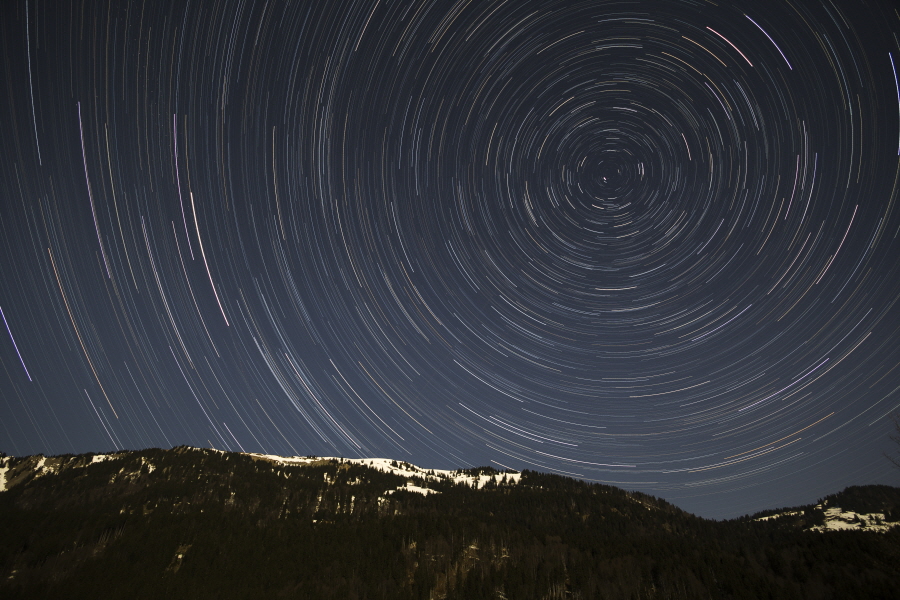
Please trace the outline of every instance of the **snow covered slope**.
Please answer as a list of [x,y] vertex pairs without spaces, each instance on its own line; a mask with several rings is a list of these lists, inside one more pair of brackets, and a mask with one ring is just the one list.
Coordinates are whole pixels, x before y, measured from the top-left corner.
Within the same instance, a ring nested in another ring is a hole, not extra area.
[[[817,504],[813,510],[824,515],[824,520],[823,524],[803,527],[805,531],[820,532],[828,532],[853,530],[877,532],[885,532],[895,527],[900,526],[900,522],[888,520],[887,516],[881,512],[866,513],[849,510],[844,511],[841,507],[835,506],[827,507],[822,504]],[[804,517],[804,511],[798,510],[791,510],[754,519],[758,522],[771,521],[781,519],[799,519]]]
[[[480,489],[493,479],[497,483],[518,484],[521,478],[521,473],[513,472],[494,474],[471,474],[471,470],[453,470],[425,469],[405,462],[382,458],[351,459],[331,457],[285,457],[274,455],[247,453],[246,455],[257,459],[266,460],[287,466],[296,466],[320,464],[332,461],[366,466],[386,473],[390,473],[406,477],[413,477],[435,482],[450,482]],[[399,489],[421,493],[425,495],[436,491],[414,485],[409,481],[406,486]]]
[[[456,470],[425,469],[405,462],[382,458],[350,459],[334,457],[286,457],[274,455],[251,453],[243,454],[257,460],[262,460],[286,466],[320,465],[331,462],[366,466],[382,472],[395,474],[411,479],[419,478],[429,482],[448,482],[466,485],[480,490],[493,479],[498,484],[504,483],[510,485],[519,483],[521,476],[519,472],[487,473],[480,469]],[[84,455],[73,457],[53,457],[49,458],[39,455],[27,458],[16,465],[14,481],[10,479],[10,465],[11,457],[0,458],[0,492],[21,481],[27,472],[33,473],[36,478],[59,473],[61,469],[82,468],[98,463],[116,460],[127,457],[127,451],[109,454]],[[398,489],[420,493],[424,495],[437,492],[409,481]],[[155,466],[142,456],[142,465],[148,473],[154,472]]]
[[883,532],[900,525],[900,522],[887,522],[883,513],[857,513],[853,511],[844,511],[839,507],[833,507],[825,510],[825,525],[813,527],[809,531],[826,532],[844,530],[861,530]]

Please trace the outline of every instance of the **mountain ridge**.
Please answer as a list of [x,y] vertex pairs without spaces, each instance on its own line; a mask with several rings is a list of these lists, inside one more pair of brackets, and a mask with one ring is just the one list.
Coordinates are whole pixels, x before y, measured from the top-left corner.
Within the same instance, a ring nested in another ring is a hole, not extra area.
[[[405,461],[387,458],[350,458],[309,455],[305,456],[285,456],[261,453],[233,452],[189,446],[176,446],[171,451],[182,449],[243,456],[284,466],[319,466],[330,463],[359,465],[412,480],[417,479],[434,482],[450,482],[480,489],[499,475],[511,485],[521,481],[521,473],[512,469],[501,470],[488,466],[453,469],[423,468]],[[900,488],[884,485],[850,486],[820,499],[815,504],[769,509],[727,520],[752,519],[758,521],[779,519],[818,510],[823,514],[844,507],[840,515],[856,515],[873,521],[876,514],[885,524],[874,530],[884,531],[900,524]],[[65,454],[47,457],[41,454],[22,457],[0,456],[0,492],[7,490],[6,473],[11,468],[5,465],[11,460],[37,460],[34,470],[36,476],[55,473],[61,458],[91,457],[90,464],[121,458],[138,451],[125,450],[108,453]],[[438,492],[432,488],[415,486],[412,481],[408,481],[404,489],[425,495]],[[71,467],[89,466],[82,461],[75,460]],[[647,495],[640,492],[631,492],[616,487],[627,494]],[[820,531],[832,531],[840,528],[824,528]],[[843,529],[863,529],[864,527],[844,527]],[[155,468],[148,463],[150,473]],[[8,487],[15,485],[16,479]],[[566,479],[581,480],[560,476]]]
[[[152,449],[101,454],[0,458],[0,594],[7,598],[231,597],[362,598],[685,598],[700,597],[755,598],[894,597],[900,578],[900,529],[814,532],[821,520],[813,505],[793,514],[754,515],[722,522],[696,517],[663,500],[637,492],[532,471],[514,472],[485,467],[452,471],[423,469],[402,461],[242,454],[181,446],[170,450]],[[823,498],[822,512],[850,502],[858,510],[877,507],[884,516],[894,515],[899,490],[885,486],[868,493],[861,487]]]

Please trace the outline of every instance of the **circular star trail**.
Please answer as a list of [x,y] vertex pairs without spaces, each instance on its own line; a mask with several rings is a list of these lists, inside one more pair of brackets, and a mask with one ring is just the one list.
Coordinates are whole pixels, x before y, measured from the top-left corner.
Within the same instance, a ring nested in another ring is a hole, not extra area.
[[560,473],[660,495],[705,516],[724,517],[778,505],[799,504],[853,483],[894,482],[887,460],[889,417],[900,405],[898,186],[900,175],[900,17],[887,1],[714,2],[684,0],[617,2],[246,2],[45,4],[18,0],[2,9],[2,310],[0,447],[11,454],[79,452],[187,444],[239,451],[399,458],[432,468],[490,464]]

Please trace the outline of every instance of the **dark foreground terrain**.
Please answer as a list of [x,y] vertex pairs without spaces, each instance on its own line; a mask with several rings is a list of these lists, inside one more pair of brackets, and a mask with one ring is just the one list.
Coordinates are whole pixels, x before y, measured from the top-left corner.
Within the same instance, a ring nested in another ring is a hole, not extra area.
[[[93,455],[1,459],[5,491],[0,492],[0,598],[148,598],[473,599],[654,598],[900,598],[900,527],[884,531],[900,514],[900,489],[883,486],[850,488],[813,506],[781,510],[725,522],[702,520],[654,497],[527,470],[517,484],[508,482],[509,475],[486,468],[466,473],[496,475],[483,489],[424,476],[412,468],[407,476],[331,459],[293,466],[257,456],[180,447],[119,453],[94,462]],[[809,528],[824,526],[838,505],[842,511],[879,514],[851,522],[857,530],[820,533]],[[403,489],[408,482],[440,492],[426,495]]]

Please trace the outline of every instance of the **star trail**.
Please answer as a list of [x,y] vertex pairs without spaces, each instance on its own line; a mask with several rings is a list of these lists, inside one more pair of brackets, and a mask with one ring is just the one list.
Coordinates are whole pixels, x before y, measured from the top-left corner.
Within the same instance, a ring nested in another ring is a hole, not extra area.
[[810,501],[851,484],[898,482],[889,462],[891,417],[900,407],[900,84],[900,14],[888,0],[694,1],[334,1],[45,2],[15,0],[0,7],[2,91],[0,303],[6,334],[0,341],[0,449],[17,456],[188,445],[277,454],[396,458],[434,469],[490,464],[558,473],[659,495],[700,515],[719,518]]

